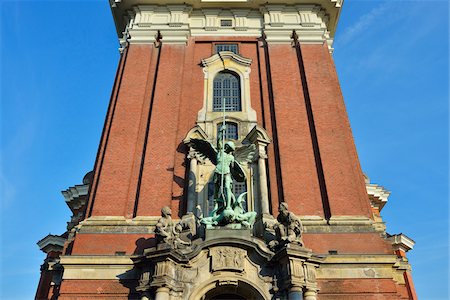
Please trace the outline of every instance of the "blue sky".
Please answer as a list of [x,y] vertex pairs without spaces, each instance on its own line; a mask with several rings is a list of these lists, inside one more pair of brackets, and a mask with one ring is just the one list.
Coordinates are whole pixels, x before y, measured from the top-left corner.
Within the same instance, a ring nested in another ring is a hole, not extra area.
[[[80,182],[84,174],[92,169],[118,60],[118,44],[108,2],[104,1],[4,1],[0,3],[1,17],[1,70],[0,74],[1,106],[1,195],[0,299],[33,299],[39,277],[39,267],[45,257],[35,243],[49,233],[62,234],[70,215],[60,191]],[[336,36],[334,57],[362,166],[372,181],[386,187],[392,193],[382,213],[389,233],[404,233],[417,241],[414,250],[408,253],[413,269],[413,279],[420,299],[448,299],[448,182],[449,44],[449,9],[447,1],[368,1],[345,0]]]

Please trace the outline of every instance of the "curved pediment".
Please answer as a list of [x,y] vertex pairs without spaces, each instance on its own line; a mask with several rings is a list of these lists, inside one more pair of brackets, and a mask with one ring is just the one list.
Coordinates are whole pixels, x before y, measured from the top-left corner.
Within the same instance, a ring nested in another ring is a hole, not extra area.
[[198,139],[202,139],[207,140],[208,138],[207,134],[204,131],[199,125],[195,125],[191,130],[190,129],[183,141],[184,144],[188,144],[192,138]]
[[157,257],[163,256],[167,256],[176,261],[183,262],[187,262],[200,254],[204,250],[214,247],[233,247],[237,249],[244,249],[247,251],[254,252],[261,259],[267,262],[272,258],[274,254],[266,245],[264,241],[255,237],[251,236],[250,230],[231,230],[222,229],[218,230],[208,230],[212,232],[206,234],[205,240],[199,239],[193,241],[192,246],[185,249],[172,249],[171,247],[155,248],[150,248],[145,250],[143,256],[134,260],[137,262],[149,260],[153,260]]
[[217,64],[223,65],[223,69],[227,69],[227,67],[230,63],[231,62],[238,64],[245,67],[249,67],[252,61],[251,59],[243,57],[233,52],[229,51],[222,51],[215,54],[208,58],[204,59],[202,59],[202,65],[205,67],[210,67]]

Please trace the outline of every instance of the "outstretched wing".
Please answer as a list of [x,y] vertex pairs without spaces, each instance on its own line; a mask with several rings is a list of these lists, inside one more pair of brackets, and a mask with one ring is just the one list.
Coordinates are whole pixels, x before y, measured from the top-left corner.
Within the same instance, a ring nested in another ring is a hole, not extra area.
[[239,182],[244,182],[245,180],[245,173],[241,165],[241,164],[244,165],[252,161],[254,157],[256,151],[256,147],[253,143],[249,145],[245,145],[237,148],[236,149],[233,153],[235,160],[234,164],[232,165],[231,172],[234,179]]
[[240,147],[236,148],[236,149],[233,153],[234,157],[237,162],[245,164],[251,162],[254,158],[254,156],[256,151],[256,147],[253,143],[248,145],[244,145]]
[[190,146],[194,149],[202,156],[205,158],[208,158],[215,166],[217,163],[217,151],[212,144],[205,140],[201,139],[196,139],[194,138],[190,140],[189,145]]

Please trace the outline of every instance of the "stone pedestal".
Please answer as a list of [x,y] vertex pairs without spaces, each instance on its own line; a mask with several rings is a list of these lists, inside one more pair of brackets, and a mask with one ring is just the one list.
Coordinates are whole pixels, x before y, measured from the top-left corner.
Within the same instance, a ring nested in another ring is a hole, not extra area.
[[277,251],[272,259],[273,264],[277,267],[276,272],[278,280],[278,286],[280,290],[287,292],[289,296],[289,300],[299,300],[301,299],[316,300],[316,293],[318,289],[316,278],[316,270],[323,259],[314,256],[311,250],[295,244],[289,244],[278,251]]
[[208,227],[205,231],[205,241],[213,240],[214,239],[234,238],[249,240],[251,239],[251,229],[229,229],[225,227],[215,227],[217,228],[208,229]]

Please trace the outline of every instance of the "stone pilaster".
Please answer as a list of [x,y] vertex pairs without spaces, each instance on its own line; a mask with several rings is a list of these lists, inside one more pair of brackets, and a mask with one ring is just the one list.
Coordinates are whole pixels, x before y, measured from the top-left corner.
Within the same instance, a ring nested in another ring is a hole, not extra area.
[[289,244],[277,252],[272,259],[272,263],[278,267],[276,271],[280,290],[288,293],[289,297],[289,300],[296,299],[294,300],[301,299],[316,300],[316,296],[318,289],[316,278],[316,270],[321,262],[320,258],[313,255],[312,250],[293,244]]

